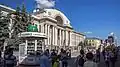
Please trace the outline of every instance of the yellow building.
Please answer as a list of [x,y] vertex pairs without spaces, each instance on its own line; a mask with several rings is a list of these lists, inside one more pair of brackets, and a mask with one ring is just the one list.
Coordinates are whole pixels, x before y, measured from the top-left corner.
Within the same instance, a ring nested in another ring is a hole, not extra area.
[[85,41],[85,46],[89,49],[98,49],[100,47],[101,43],[101,39],[97,38],[86,38]]

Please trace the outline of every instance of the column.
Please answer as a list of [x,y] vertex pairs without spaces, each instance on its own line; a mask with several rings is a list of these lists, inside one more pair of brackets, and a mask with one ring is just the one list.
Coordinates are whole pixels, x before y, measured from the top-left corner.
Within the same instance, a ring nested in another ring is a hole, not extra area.
[[47,24],[45,24],[45,33],[47,36]]
[[52,45],[54,46],[54,35],[55,37],[54,30],[54,25],[52,28],[52,39],[51,37],[52,41]]
[[54,28],[54,44],[55,46],[55,42],[56,32],[55,26]]
[[69,48],[71,45],[71,32],[69,32]]
[[62,30],[62,47],[64,45],[65,37],[64,30]]
[[65,46],[68,46],[68,31],[64,31],[66,32],[66,41]]
[[51,50],[51,48],[50,44],[51,46],[50,41],[50,25],[47,25],[47,33],[48,39],[47,40],[47,44]]
[[59,38],[60,36],[60,43],[59,41],[60,45],[61,46],[62,46],[61,41],[61,29],[58,31],[60,31],[59,34],[60,32]]
[[64,45],[62,44],[63,40],[63,32],[62,34],[63,30],[61,30],[61,45]]
[[27,55],[27,51],[28,41],[27,39],[25,42],[25,55]]
[[44,45],[45,40],[42,40],[42,47],[43,53],[45,50],[45,43]]
[[64,30],[64,39],[63,46],[65,50],[66,40],[66,30]]
[[[46,27],[43,28],[45,28],[44,32],[45,30],[45,34],[47,37],[48,38],[47,31],[47,24],[43,25]],[[46,39],[45,40],[45,45],[49,45],[48,44],[47,40],[49,39]]]
[[50,25],[47,25],[47,33],[48,39],[47,40],[47,44],[50,45]]
[[44,33],[44,24],[41,24],[41,32]]
[[55,45],[57,45],[58,46],[57,42],[58,38],[57,40],[58,35],[57,37],[58,34],[56,26],[55,29]]
[[37,40],[35,40],[35,51],[37,51]]
[[37,24],[38,32],[42,32],[39,30],[41,29],[41,25],[39,24]]

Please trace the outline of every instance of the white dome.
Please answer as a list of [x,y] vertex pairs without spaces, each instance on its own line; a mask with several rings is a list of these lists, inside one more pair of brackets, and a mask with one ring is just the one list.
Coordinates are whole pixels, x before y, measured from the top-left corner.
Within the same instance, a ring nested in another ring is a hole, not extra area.
[[[61,18],[62,22],[63,20],[63,25],[66,26],[73,27],[70,25],[70,21],[61,11],[54,9],[44,9],[45,13],[40,13],[40,15],[44,16],[48,16],[56,20],[57,17]],[[59,19],[58,18],[58,20],[59,20]]]

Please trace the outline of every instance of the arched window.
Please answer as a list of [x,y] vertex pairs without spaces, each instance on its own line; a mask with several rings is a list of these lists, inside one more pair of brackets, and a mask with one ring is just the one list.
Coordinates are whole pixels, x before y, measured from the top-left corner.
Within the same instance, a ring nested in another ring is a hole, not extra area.
[[63,25],[63,19],[59,16],[58,15],[55,19],[57,20],[57,24],[59,25]]

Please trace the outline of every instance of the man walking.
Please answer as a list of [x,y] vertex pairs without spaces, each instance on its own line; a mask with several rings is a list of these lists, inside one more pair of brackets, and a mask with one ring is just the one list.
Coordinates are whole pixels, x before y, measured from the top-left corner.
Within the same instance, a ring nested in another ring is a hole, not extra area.
[[17,65],[17,61],[15,56],[13,54],[13,48],[9,48],[9,50],[8,54],[4,56],[4,63],[5,67],[13,67]]
[[77,58],[75,62],[77,66],[75,67],[83,67],[85,61],[84,56],[84,50],[80,50],[80,54]]
[[51,67],[51,65],[48,55],[47,51],[43,52],[45,53],[40,57],[40,67]]

